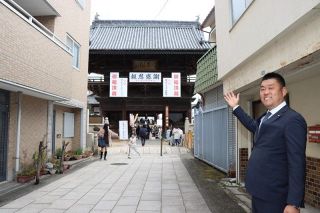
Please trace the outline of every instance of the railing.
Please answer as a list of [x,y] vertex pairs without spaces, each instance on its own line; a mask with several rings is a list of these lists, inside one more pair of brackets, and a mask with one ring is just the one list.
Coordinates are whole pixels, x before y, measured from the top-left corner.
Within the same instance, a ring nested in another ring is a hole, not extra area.
[[92,83],[97,82],[104,82],[104,77],[103,76],[99,77],[101,76],[89,76],[88,78],[88,82]]
[[209,50],[198,60],[197,65],[197,79],[195,83],[195,91],[196,93],[200,93],[207,89],[211,86],[215,84],[217,81],[218,76],[217,65],[217,58],[216,54],[217,54],[216,46],[215,46]]
[[63,49],[69,53],[72,54],[71,51],[70,47],[69,47],[57,37],[48,29],[37,20],[31,15],[21,7],[13,1],[11,0],[0,0],[0,4],[1,3],[7,7],[9,9],[15,13],[27,22],[32,26],[51,40]]

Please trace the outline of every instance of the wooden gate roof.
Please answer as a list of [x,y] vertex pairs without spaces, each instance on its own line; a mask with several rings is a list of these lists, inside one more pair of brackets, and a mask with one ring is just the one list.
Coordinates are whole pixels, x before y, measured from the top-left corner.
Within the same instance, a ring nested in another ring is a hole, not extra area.
[[107,54],[115,54],[119,53],[124,54],[130,54],[133,52],[137,53],[141,52],[145,53],[148,52],[159,53],[164,52],[173,54],[182,53],[186,54],[191,53],[204,52],[211,48],[210,44],[204,41],[203,33],[200,29],[200,23],[196,22],[178,21],[149,21],[117,20],[95,20],[92,24],[90,31],[90,52],[92,53],[97,52]]

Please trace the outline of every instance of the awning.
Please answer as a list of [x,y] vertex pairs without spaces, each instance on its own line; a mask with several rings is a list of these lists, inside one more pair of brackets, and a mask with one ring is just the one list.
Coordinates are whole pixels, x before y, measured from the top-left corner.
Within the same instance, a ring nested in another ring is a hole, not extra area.
[[27,86],[21,84],[6,80],[2,79],[0,79],[0,89],[9,90],[7,91],[16,92],[22,92],[23,94],[39,98],[47,100],[56,101],[65,101],[69,100],[68,98],[53,94],[54,93],[50,93],[37,89]]

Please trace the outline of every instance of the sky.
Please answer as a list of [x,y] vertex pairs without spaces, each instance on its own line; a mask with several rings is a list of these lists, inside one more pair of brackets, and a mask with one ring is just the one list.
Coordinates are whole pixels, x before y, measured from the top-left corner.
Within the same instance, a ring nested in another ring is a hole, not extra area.
[[200,24],[204,20],[214,5],[214,0],[91,0],[91,22],[94,18],[97,12],[100,20],[166,20],[189,21],[195,21],[199,15]]

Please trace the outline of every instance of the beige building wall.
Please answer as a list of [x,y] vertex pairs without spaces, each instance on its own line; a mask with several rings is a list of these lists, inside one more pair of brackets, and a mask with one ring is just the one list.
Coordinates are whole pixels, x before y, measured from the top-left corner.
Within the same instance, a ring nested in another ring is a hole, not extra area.
[[[320,100],[315,97],[314,91],[320,91],[320,75],[316,72],[320,72],[320,66],[318,69],[316,68],[315,72],[303,75],[303,77],[292,79],[287,80],[287,86],[289,94],[289,101],[290,107],[297,111],[304,117],[306,121],[308,126],[320,124],[320,110],[316,107],[320,105]],[[250,106],[252,101],[256,101],[260,99],[259,94],[259,87],[254,87],[242,92],[240,98],[241,101],[240,104],[244,109],[247,113],[251,114],[252,110]],[[243,125],[237,120],[238,124],[238,134],[237,132],[239,147],[242,148],[250,148],[251,139],[251,135]],[[319,157],[320,149],[320,143],[308,143],[306,152],[307,156],[317,158]]]
[[14,13],[1,4],[0,5],[0,32],[6,32],[4,33],[0,33],[0,59],[1,63],[0,70],[0,78],[50,93],[68,98],[72,97],[69,91],[70,86],[69,82],[72,81],[72,76],[68,73],[72,72],[71,62],[72,58],[71,54],[64,50],[59,46]]
[[[230,1],[221,1],[216,1],[216,17],[218,52],[218,62],[219,78],[228,78],[225,87],[226,90],[238,88],[261,77],[261,71],[271,72],[315,51],[320,49],[319,40],[319,30],[313,26],[319,26],[320,20],[319,9],[314,8],[319,4],[319,0],[303,1],[278,1],[274,0],[268,1],[254,1],[234,26],[231,23],[231,10]],[[292,46],[297,47],[292,52]],[[230,14],[225,15],[226,11]],[[269,14],[272,10],[272,15]]]
[[[316,94],[318,93],[314,91],[320,91],[320,84],[319,86],[320,79],[320,75],[318,74],[311,76],[308,76],[308,78],[300,79],[287,86],[290,93],[290,106],[297,111],[303,115],[307,122],[307,125],[310,126],[320,124],[320,110],[318,106],[320,106],[320,100]],[[307,156],[317,158],[319,158],[320,148],[320,143],[313,143],[307,142]],[[318,73],[320,72],[320,68],[319,67]]]
[[[74,109],[61,106],[55,106],[56,116],[55,125],[55,134],[54,132],[55,138],[55,148],[62,148],[62,141],[69,142],[69,144],[66,149],[67,150],[74,150],[80,147],[80,110],[75,108]],[[64,137],[63,129],[64,127],[63,123],[64,121],[64,112],[74,113],[74,120],[75,118],[74,127],[74,133],[75,137]]]
[[71,72],[72,78],[70,82],[72,86],[69,90],[72,94],[73,98],[80,101],[84,103],[85,107],[87,104],[87,94],[86,96],[87,88],[88,64],[89,43],[90,21],[90,10],[91,2],[90,0],[86,0],[84,8],[81,8],[76,1],[59,1],[49,0],[50,4],[52,4],[62,16],[55,19],[55,29],[54,33],[58,35],[61,40],[66,42],[67,35],[71,36],[74,40],[80,44],[80,65],[79,69],[73,68]]
[[[40,141],[43,141],[45,136],[47,132],[47,120],[45,119],[47,115],[47,101],[42,99],[32,97],[26,95],[22,95],[21,102],[22,103],[20,120],[21,124],[20,139],[20,153],[19,151],[20,159],[20,168],[33,163],[32,156],[38,149]],[[15,168],[17,129],[17,93],[11,93],[9,122],[10,124],[9,128],[8,165],[8,177],[11,178],[13,177]]]
[[[53,110],[56,110],[56,130],[53,134],[55,138],[60,133],[62,138],[56,138],[56,148],[61,147],[62,140],[70,141],[72,142],[68,149],[75,149],[85,145],[86,137],[86,116],[81,115],[86,113],[87,97],[87,86],[90,15],[90,0],[86,0],[84,10],[79,6],[76,1],[58,1],[48,0],[50,4],[61,16],[55,18],[51,17],[38,17],[40,22],[47,26],[62,41],[66,43],[67,34],[80,44],[80,69],[72,67],[72,54],[57,44],[26,21],[0,3],[0,79],[22,85],[27,87],[26,91],[35,90],[29,94],[37,95],[38,90],[39,91],[69,99],[69,101],[64,103],[64,107],[60,106],[62,103],[53,102]],[[52,126],[47,117],[53,116],[52,112],[48,109],[49,103],[47,99],[50,96],[42,95],[43,99],[38,98],[22,94],[21,111],[20,150],[19,154],[20,162],[20,168],[24,165],[32,162],[32,155],[38,148],[39,143],[47,133],[51,131]],[[18,93],[14,92],[10,92],[10,114],[8,130],[7,180],[12,180],[15,174],[17,130],[17,114],[18,106],[17,99]],[[63,112],[71,112],[75,113],[75,136],[71,138],[63,138]],[[51,135],[47,137],[50,139]]]
[[[218,53],[218,72],[219,78],[223,80],[224,92],[235,90],[241,93],[241,106],[245,108],[247,112],[251,112],[250,105],[252,101],[259,100],[259,86],[261,77],[266,73],[281,70],[285,70],[284,75],[288,85],[290,94],[290,106],[302,114],[306,119],[308,125],[313,125],[318,121],[314,121],[315,118],[307,114],[315,110],[314,100],[307,100],[313,104],[313,108],[305,102],[308,96],[301,94],[309,89],[311,93],[318,87],[315,84],[307,83],[315,80],[309,76],[317,76],[317,71],[320,67],[317,63],[316,59],[311,60],[312,66],[305,65],[301,59],[312,54],[320,49],[320,28],[314,26],[320,26],[320,12],[319,1],[309,1],[305,2],[288,0],[279,2],[274,0],[268,1],[254,1],[247,9],[234,26],[231,23],[231,13],[228,15],[222,15],[227,11],[231,11],[230,1],[224,1],[218,0],[216,3],[216,18]],[[247,148],[250,138],[240,123],[238,130],[238,138],[240,147]],[[307,154],[314,155],[312,150],[319,150],[319,144],[308,144]],[[318,148],[312,149],[315,145]],[[307,74],[298,74],[302,72]]]

